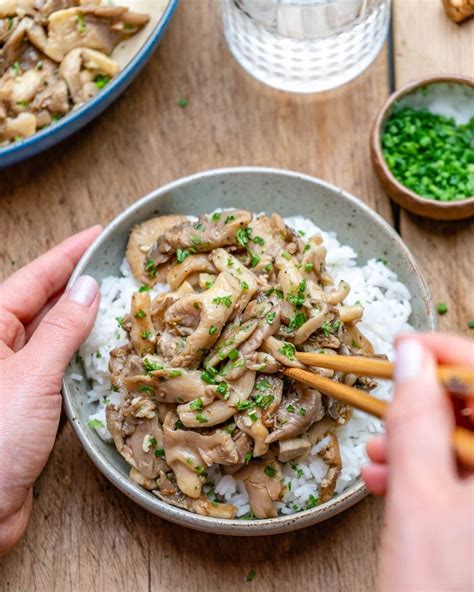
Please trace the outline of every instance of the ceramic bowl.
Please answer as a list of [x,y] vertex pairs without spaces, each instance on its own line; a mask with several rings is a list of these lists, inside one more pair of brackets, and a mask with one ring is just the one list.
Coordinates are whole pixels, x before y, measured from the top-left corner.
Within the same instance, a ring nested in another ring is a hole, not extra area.
[[[354,246],[361,264],[377,254],[386,252],[394,270],[411,291],[413,312],[410,321],[417,330],[432,330],[435,326],[435,316],[429,291],[411,254],[394,230],[376,213],[355,197],[325,182],[299,173],[263,168],[231,168],[203,172],[171,183],[154,191],[136,202],[115,218],[88,250],[73,273],[70,283],[82,274],[90,274],[100,282],[105,276],[118,275],[131,227],[153,216],[167,214],[195,214],[212,211],[216,208],[238,207],[254,211],[277,212],[283,216],[302,215],[311,219],[324,229],[337,231],[340,242]],[[73,359],[65,375],[63,392],[66,411],[76,433],[89,456],[103,474],[124,493],[144,508],[161,517],[176,523],[202,531],[229,535],[252,536],[282,533],[320,522],[355,504],[368,493],[360,481],[324,505],[287,517],[250,521],[217,519],[193,514],[167,504],[129,480],[129,467],[113,446],[101,440],[94,429],[89,428],[87,424],[89,414],[93,412],[86,398],[87,382],[70,379],[72,374],[85,374],[82,365]]]
[[12,165],[37,154],[53,146],[79,130],[90,122],[112,104],[129,85],[143,68],[152,54],[169,24],[177,6],[179,0],[120,0],[117,4],[129,7],[136,12],[143,12],[150,15],[150,21],[141,31],[125,42],[119,44],[111,56],[121,65],[121,71],[105,88],[79,108],[71,112],[53,125],[47,127],[30,137],[0,149],[0,168]]
[[460,124],[467,123],[474,114],[474,79],[460,76],[441,76],[424,79],[409,83],[390,96],[379,113],[373,125],[371,136],[371,153],[372,161],[376,174],[385,190],[391,198],[401,206],[419,215],[440,220],[457,220],[466,218],[474,215],[474,196],[462,200],[447,202],[443,202],[421,197],[400,183],[391,172],[383,156],[381,144],[381,136],[386,121],[392,111],[394,104],[416,108],[426,108],[434,113],[454,118]]

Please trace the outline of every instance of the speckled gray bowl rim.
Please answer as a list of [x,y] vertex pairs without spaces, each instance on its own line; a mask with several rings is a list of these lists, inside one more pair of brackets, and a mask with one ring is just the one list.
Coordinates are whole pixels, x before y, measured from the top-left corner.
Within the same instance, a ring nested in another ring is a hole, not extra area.
[[[89,457],[106,478],[128,497],[148,511],[174,523],[208,533],[238,536],[260,536],[294,531],[323,521],[336,515],[354,505],[368,495],[368,491],[360,479],[341,494],[323,505],[288,516],[256,520],[223,519],[201,516],[163,502],[122,475],[102,457],[95,447],[79,417],[75,415],[72,403],[73,396],[66,382],[67,370],[63,384],[63,399],[66,412],[76,434]],[[247,173],[280,175],[306,181],[336,192],[353,206],[366,212],[389,236],[403,253],[417,279],[424,300],[427,304],[427,322],[435,330],[437,322],[429,289],[412,255],[395,230],[380,216],[368,206],[352,195],[327,182],[302,173],[267,167],[229,167],[200,172],[174,181],[155,190],[132,204],[114,219],[110,223],[88,249],[77,265],[69,281],[68,287],[85,271],[91,258],[101,247],[104,241],[115,232],[116,228],[137,210],[153,201],[158,201],[162,195],[204,178],[219,175]]]

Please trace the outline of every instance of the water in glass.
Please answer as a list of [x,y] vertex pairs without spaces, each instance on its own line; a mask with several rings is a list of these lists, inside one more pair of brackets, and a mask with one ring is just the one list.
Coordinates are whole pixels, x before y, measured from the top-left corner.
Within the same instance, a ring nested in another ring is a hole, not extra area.
[[375,59],[383,44],[387,34],[390,16],[390,0],[222,0],[224,30],[227,41],[235,58],[254,77],[271,86],[284,90],[296,92],[315,92],[327,90],[343,84],[357,76]]

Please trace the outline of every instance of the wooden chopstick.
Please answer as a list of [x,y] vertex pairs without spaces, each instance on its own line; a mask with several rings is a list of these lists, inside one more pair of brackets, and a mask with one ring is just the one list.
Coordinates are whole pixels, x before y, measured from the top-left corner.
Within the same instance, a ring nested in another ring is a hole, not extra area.
[[[394,364],[388,361],[378,359],[355,356],[348,356],[332,354],[321,354],[310,352],[296,352],[297,359],[304,364],[354,374],[358,376],[366,376],[387,379],[392,379],[394,374]],[[468,396],[474,394],[474,372],[468,368],[453,366],[437,366],[438,377],[441,383],[451,392],[463,396]]]
[[[363,391],[332,380],[302,369],[294,368],[288,368],[283,372],[289,377],[305,384],[311,386],[332,397],[353,407],[382,419],[383,419],[388,408],[388,403],[384,401],[372,397]],[[456,427],[453,434],[453,447],[460,462],[472,470],[474,470],[474,434],[468,430],[460,427]]]

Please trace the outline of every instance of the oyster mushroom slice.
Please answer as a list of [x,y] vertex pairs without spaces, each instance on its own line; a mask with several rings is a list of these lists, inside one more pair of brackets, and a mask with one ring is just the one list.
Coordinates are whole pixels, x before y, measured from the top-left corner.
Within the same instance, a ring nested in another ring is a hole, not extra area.
[[261,348],[264,352],[268,353],[278,362],[284,366],[287,366],[299,368],[305,368],[292,354],[288,355],[291,351],[291,345],[272,336],[268,336],[264,341]]
[[279,499],[282,493],[281,476],[281,469],[280,464],[276,461],[264,461],[260,463],[251,463],[242,469],[234,475],[235,478],[243,480],[249,496],[249,501],[253,514],[258,518],[272,518],[278,516],[273,502]]
[[198,223],[187,221],[174,227],[158,238],[155,244],[149,252],[149,257],[153,260],[155,265],[159,265],[171,258],[178,249],[188,252],[208,252],[219,247],[237,244],[237,232],[247,226],[252,221],[252,213],[242,210],[232,210],[209,216],[203,215],[199,217]]
[[260,409],[251,408],[235,416],[235,422],[241,431],[250,436],[254,441],[253,457],[260,457],[268,451],[269,446],[266,442],[266,439],[269,434],[267,427],[263,424]]
[[325,321],[328,308],[326,304],[322,303],[321,302],[319,310],[315,310],[311,311],[311,316],[302,326],[298,328],[295,334],[293,341],[295,345],[299,345],[303,343],[308,340],[311,335],[316,331],[321,328]]
[[324,293],[324,299],[327,304],[335,305],[343,302],[348,295],[350,291],[350,285],[346,282],[342,280],[339,284],[337,288],[329,292]]
[[[125,417],[122,410],[109,405],[106,409],[107,426],[113,438],[116,448],[129,464],[133,467],[146,479],[156,479],[161,469],[166,466],[164,460],[154,454],[155,450],[163,447],[163,433],[157,416],[141,419],[135,418],[129,419]],[[133,429],[132,434],[128,433]]]
[[0,0],[0,18],[5,18],[9,16],[16,16],[18,12],[22,12],[29,14],[33,12],[33,8],[36,0]]
[[219,248],[212,251],[209,257],[217,269],[221,272],[226,271],[232,275],[242,285],[242,294],[237,304],[235,314],[243,311],[258,289],[258,284],[256,276],[235,257],[222,248]]
[[60,73],[66,82],[73,100],[75,104],[80,104],[86,101],[97,93],[99,89],[94,81],[100,75],[112,78],[117,75],[120,70],[119,64],[101,52],[93,49],[85,48],[77,48],[69,52],[64,58],[60,66]]
[[309,452],[311,448],[311,444],[307,435],[303,434],[299,436],[278,441],[279,449],[278,460],[283,463],[288,462]]
[[195,499],[201,495],[205,468],[215,463],[227,465],[237,464],[239,460],[237,448],[230,435],[222,430],[217,430],[213,435],[205,435],[189,430],[176,429],[178,417],[171,411],[166,417],[163,427],[163,441],[166,461],[175,474],[178,487],[185,494]]
[[176,262],[170,266],[166,279],[172,290],[177,290],[188,277],[190,274],[197,273],[215,274],[216,270],[215,267],[206,254],[197,254],[195,255],[189,255],[182,263]]
[[[181,404],[199,399],[203,406],[208,405],[213,401],[215,396],[214,391],[215,387],[206,384],[201,378],[201,372],[197,370],[178,369],[164,365],[157,364],[161,368],[151,371],[149,375],[137,375],[126,377],[123,382],[129,392],[143,392],[148,394],[154,399],[159,402]],[[152,358],[152,356],[147,356],[146,359]]]
[[226,358],[227,358],[231,351],[236,349],[249,338],[256,329],[258,325],[258,319],[251,319],[241,324],[240,318],[237,318],[234,322],[227,325],[218,340],[213,347],[205,361],[205,367],[214,367]]
[[319,496],[322,504],[332,498],[334,494],[338,478],[342,469],[342,464],[338,440],[336,435],[332,432],[328,432],[323,439],[324,443],[324,447],[318,453],[324,462],[328,465],[328,469],[326,475],[321,481],[319,487]]
[[6,138],[27,137],[34,135],[36,133],[37,125],[36,117],[30,113],[21,113],[14,118],[7,117],[5,121],[5,126],[1,134]]
[[[25,17],[20,20],[18,25],[8,39],[2,50],[0,63],[3,70],[10,66],[19,59],[20,55],[23,51],[25,38],[35,47],[41,51],[44,51],[47,41],[45,33],[42,27],[36,23],[32,18]],[[0,16],[2,12],[2,8],[0,4]],[[0,74],[4,72],[0,71]]]
[[312,389],[296,382],[293,389],[286,398],[283,398],[277,413],[277,428],[266,438],[266,443],[270,444],[279,440],[297,436],[303,433],[316,421],[321,420],[325,413],[321,395],[316,389]]
[[195,410],[191,409],[190,405],[179,405],[177,409],[180,419],[185,426],[190,428],[209,427],[223,423],[235,415],[238,404],[249,399],[255,382],[255,377],[256,373],[252,371],[246,371],[240,378],[234,381],[228,381],[227,383],[230,394],[229,398],[223,400],[217,399],[201,410]]
[[141,223],[133,227],[130,233],[126,250],[126,257],[135,278],[144,283],[149,284],[166,281],[167,267],[163,266],[158,269],[153,269],[151,274],[146,271],[146,257],[148,252],[159,237],[172,227],[187,220],[186,216],[176,215],[167,215],[152,218]]
[[[87,47],[109,55],[121,40],[136,32],[134,27],[129,31],[123,26],[131,18],[136,21],[131,15],[126,7],[119,7],[95,6],[91,3],[55,11],[48,17],[48,41],[43,53],[55,61],[61,62],[68,53],[78,47]],[[149,20],[145,14],[140,26],[142,26]]]
[[156,335],[154,327],[152,323],[150,309],[151,303],[151,299],[149,294],[145,292],[137,292],[132,295],[131,316],[131,324],[130,339],[134,349],[138,355],[142,356],[147,354],[154,353],[156,349]]
[[341,322],[346,323],[352,322],[362,319],[364,310],[361,304],[356,304],[351,306],[346,305],[344,306],[340,306],[338,309]]
[[166,326],[169,331],[186,336],[186,340],[183,350],[171,359],[171,364],[176,367],[190,367],[198,364],[206,352],[213,346],[225,324],[231,315],[236,304],[242,292],[241,285],[229,274],[225,272],[219,274],[213,286],[208,290],[199,294],[185,296],[173,304],[166,312],[164,317]]
[[200,515],[218,518],[232,519],[235,518],[237,510],[235,506],[231,504],[210,501],[203,493],[199,498],[194,499],[184,494],[176,488],[168,493],[162,490],[152,491],[158,498],[172,505]]

